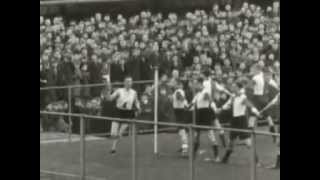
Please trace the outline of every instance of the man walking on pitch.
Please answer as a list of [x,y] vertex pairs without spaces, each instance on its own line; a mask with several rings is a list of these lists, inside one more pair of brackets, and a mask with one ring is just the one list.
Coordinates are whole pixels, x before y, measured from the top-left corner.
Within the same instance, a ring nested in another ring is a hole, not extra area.
[[[275,82],[271,77],[271,72],[265,71],[258,65],[257,65],[255,66],[254,67],[254,76],[252,77],[253,95],[251,99],[251,101],[256,108],[260,111],[264,108],[265,108],[269,101],[275,97],[270,97],[268,96],[273,96],[280,90],[278,86]],[[270,114],[266,113],[262,113],[263,117],[267,119],[269,127],[269,131],[273,133],[276,131],[274,121],[270,115]],[[273,93],[269,92],[272,90]],[[256,124],[255,122],[252,123]]]
[[[117,89],[114,93],[110,95],[109,100],[114,101],[112,100],[116,100],[116,104],[117,112],[119,118],[128,119],[133,119],[135,116],[135,108],[139,113],[140,109],[140,104],[138,98],[137,92],[133,89],[132,88],[132,77],[128,76],[124,78],[124,87],[122,88]],[[124,131],[128,128],[128,123],[122,123],[113,121],[111,127],[111,135],[114,139],[111,151],[111,155],[116,153],[116,147],[120,139],[123,135]]]
[[[174,91],[173,96],[173,105],[175,117],[177,122],[182,124],[191,123],[186,121],[189,119],[186,117],[187,113],[186,107],[188,106],[188,103],[185,96],[185,92],[184,92],[182,83],[179,80],[177,83],[177,89]],[[188,137],[187,132],[185,128],[179,128],[179,132],[178,132],[181,139],[182,144],[181,147],[182,153],[181,151],[183,157],[187,155],[188,147]]]
[[[198,91],[195,95],[192,101],[191,108],[196,111],[195,112],[195,122],[197,125],[210,126],[213,124],[213,120],[217,119],[216,118],[216,112],[217,110],[216,105],[212,100],[210,96],[206,90],[204,88],[203,84],[203,80],[204,79],[201,78],[197,79],[197,91]],[[212,148],[214,156],[214,161],[219,161],[219,150],[217,142],[214,134],[213,131],[208,131],[208,136],[212,144]],[[200,146],[200,136],[201,130],[196,128],[196,132],[195,136],[196,136],[194,143],[194,150],[193,152],[195,156]]]
[[[258,111],[248,100],[246,96],[244,87],[242,83],[238,82],[237,82],[233,84],[233,90],[235,94],[234,96],[230,98],[228,102],[222,107],[222,109],[226,109],[230,108],[232,109],[232,113],[231,128],[237,129],[241,129],[246,130],[250,129],[247,117],[248,110],[251,110],[252,113],[258,116],[259,116],[259,112]],[[237,139],[245,141],[246,147],[250,148],[252,143],[251,142],[250,134],[241,132],[231,131],[230,134],[230,139],[228,148],[222,160],[222,163],[227,163],[229,159],[229,158],[233,152],[234,146]]]

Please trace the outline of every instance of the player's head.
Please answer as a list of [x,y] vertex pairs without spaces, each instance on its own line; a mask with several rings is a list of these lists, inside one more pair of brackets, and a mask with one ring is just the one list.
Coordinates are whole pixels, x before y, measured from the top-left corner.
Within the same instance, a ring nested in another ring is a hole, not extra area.
[[124,79],[124,86],[127,90],[128,89],[132,87],[132,81],[133,81],[131,76],[126,76]]
[[240,95],[242,92],[244,88],[244,87],[243,83],[239,81],[235,81],[237,82],[234,82],[233,87],[234,93],[237,93],[235,94]]
[[204,88],[203,85],[203,78],[199,77],[201,78],[197,78],[196,81],[196,87],[198,91],[200,91]]

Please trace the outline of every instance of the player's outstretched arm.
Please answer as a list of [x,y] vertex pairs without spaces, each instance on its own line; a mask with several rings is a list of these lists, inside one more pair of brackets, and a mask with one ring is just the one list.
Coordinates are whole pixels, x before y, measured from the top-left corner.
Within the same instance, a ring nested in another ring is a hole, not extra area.
[[109,97],[109,100],[112,101],[116,99],[117,97],[118,99],[119,94],[119,90],[116,90],[116,91],[112,93]]

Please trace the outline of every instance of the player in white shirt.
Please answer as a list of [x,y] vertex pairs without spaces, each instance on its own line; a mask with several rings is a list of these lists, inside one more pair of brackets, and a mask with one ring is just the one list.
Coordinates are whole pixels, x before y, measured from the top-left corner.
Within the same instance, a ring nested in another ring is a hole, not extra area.
[[[222,86],[215,81],[214,82],[211,76],[209,71],[205,71],[204,74],[203,87],[203,91],[207,92],[212,100],[215,102],[218,100],[218,91],[225,91],[225,88],[221,87]],[[219,137],[222,144],[225,148],[226,144],[225,139],[224,130],[219,130]],[[214,126],[218,128],[222,128],[218,116],[216,116],[214,120]],[[216,134],[214,130],[210,130],[210,134],[214,135]],[[209,160],[208,157],[207,160]]]
[[[269,97],[269,89],[274,89],[272,90],[280,91],[279,85],[276,82],[272,77],[272,73],[267,71],[264,72],[261,67],[257,66],[256,66],[253,78],[252,79],[253,87],[252,85],[253,91],[253,95],[251,100],[254,106],[260,111],[264,108],[266,107],[266,106],[273,97]],[[262,114],[265,119],[267,119],[269,127],[270,132],[276,132],[275,128],[274,121],[271,116],[269,112],[266,112]],[[255,122],[253,122],[255,125],[256,118],[251,119]]]
[[[191,109],[195,111],[196,117],[195,121],[196,125],[212,126],[214,121],[216,118],[216,112],[217,110],[216,105],[212,100],[210,96],[203,86],[203,80],[204,79],[200,78],[197,81],[197,92],[194,97],[191,104]],[[219,149],[218,144],[215,137],[214,131],[208,131],[208,136],[210,141],[211,141],[214,158],[215,161],[219,161]],[[200,136],[201,130],[197,129],[195,134],[194,149],[194,158],[200,146]]]
[[[140,111],[140,106],[137,93],[135,90],[131,88],[132,86],[132,77],[129,76],[124,78],[124,88],[120,88],[116,90],[110,95],[109,100],[114,101],[112,100],[116,100],[116,108],[118,112],[118,116],[119,118],[128,119],[133,119],[135,116],[135,109],[139,111]],[[116,153],[116,147],[120,139],[123,135],[123,134],[128,127],[128,123],[121,123],[113,121],[111,127],[111,135],[114,139],[111,151],[111,155]]]
[[[267,168],[278,169],[280,168],[280,137],[278,137],[276,142],[278,150],[277,151],[276,160],[275,164],[274,164]],[[280,93],[270,104],[271,109],[273,107],[279,108],[280,104]],[[278,132],[280,135],[280,116],[278,119]],[[280,109],[277,109],[279,114]]]
[[[257,109],[249,102],[245,93],[245,90],[242,84],[243,83],[238,82],[234,84],[233,85],[233,90],[235,93],[235,95],[229,99],[229,100],[222,108],[222,109],[226,109],[230,108],[232,109],[232,113],[231,128],[239,129],[243,129],[247,130],[250,129],[249,120],[248,122],[247,116],[248,110],[250,110],[259,117],[259,113]],[[252,147],[251,146],[251,141],[250,134],[241,132],[231,131],[230,134],[230,139],[228,148],[222,160],[222,163],[227,163],[231,154],[232,154],[234,148],[235,142],[238,138],[243,141],[244,141],[248,148]]]
[[[186,109],[188,107],[188,103],[186,99],[185,92],[183,89],[183,85],[179,80],[177,83],[177,88],[174,92],[172,98],[174,112],[177,123],[187,124],[192,122],[188,122],[188,118],[187,117],[188,113]],[[187,155],[188,147],[188,136],[187,132],[185,128],[180,128],[178,133],[181,139],[181,144],[182,156],[186,156]]]

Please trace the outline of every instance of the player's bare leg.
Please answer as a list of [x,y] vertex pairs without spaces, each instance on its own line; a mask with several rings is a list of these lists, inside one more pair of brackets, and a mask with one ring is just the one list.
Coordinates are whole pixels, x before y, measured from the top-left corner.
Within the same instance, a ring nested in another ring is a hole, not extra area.
[[220,161],[219,156],[219,147],[215,137],[215,131],[213,130],[209,130],[208,133],[208,137],[212,144],[211,149],[212,147],[213,155],[213,159],[209,158],[206,158],[205,161],[209,161],[214,160],[212,161],[218,162]]
[[188,135],[185,129],[181,129],[179,130],[179,134],[181,141],[181,150],[182,156],[186,156],[188,152]]
[[193,157],[195,158],[197,154],[198,150],[200,146],[200,139],[201,131],[197,129],[195,131],[195,137],[194,141],[193,154],[194,154]]
[[[252,138],[248,138],[244,140],[244,142],[247,148],[250,150],[252,149]],[[255,153],[255,161],[257,162],[255,162],[258,167],[261,167],[262,166],[259,160],[259,158],[256,152]]]
[[272,165],[267,168],[274,169],[280,169],[280,137],[277,137],[277,147],[278,145],[277,149],[278,147],[277,153],[276,160],[275,164]]
[[[269,131],[272,133],[276,133],[276,129],[275,126],[274,121],[271,116],[268,116],[267,119],[269,127]],[[273,136],[273,142],[276,143],[276,138],[277,137]]]
[[115,154],[116,153],[116,149],[120,139],[122,138],[123,134],[128,127],[128,124],[121,124],[120,127],[121,128],[119,128],[119,124],[114,127],[120,129],[118,131],[117,133],[113,135],[114,139],[112,145],[111,151],[110,152],[111,154]]
[[235,141],[235,139],[230,139],[227,149],[221,161],[223,163],[228,163],[230,157],[233,152]]
[[[257,127],[257,117],[255,116],[250,116],[249,119],[248,123],[248,127],[251,129],[253,129]],[[244,140],[244,144],[246,145],[248,149],[251,149],[252,145],[252,138],[249,138]],[[257,166],[260,167],[261,165],[260,160],[259,162],[259,158],[256,152],[255,157]]]
[[226,148],[227,145],[226,144],[225,134],[223,129],[221,129],[222,127],[222,126],[219,120],[217,118],[214,122],[216,128],[218,128],[222,130],[217,131],[219,132],[219,136],[221,143],[224,148]]

